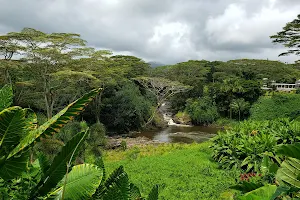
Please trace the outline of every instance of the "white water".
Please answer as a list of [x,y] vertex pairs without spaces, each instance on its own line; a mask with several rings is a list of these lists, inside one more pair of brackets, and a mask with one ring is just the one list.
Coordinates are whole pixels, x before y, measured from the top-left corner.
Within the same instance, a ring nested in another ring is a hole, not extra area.
[[165,113],[163,115],[164,122],[165,120],[168,124],[169,125],[179,126],[181,124],[176,124],[173,120],[171,116],[170,116]]
[[191,125],[178,124],[174,122],[171,116],[165,113],[163,115],[164,122],[165,120],[167,122],[169,126],[174,126],[187,127],[191,127]]
[[191,127],[190,125],[178,124],[173,121],[172,117],[172,113],[168,112],[169,106],[168,104],[164,102],[164,104],[163,102],[160,108],[160,112],[163,114],[163,118],[165,122],[167,122],[168,125],[171,126],[189,127]]

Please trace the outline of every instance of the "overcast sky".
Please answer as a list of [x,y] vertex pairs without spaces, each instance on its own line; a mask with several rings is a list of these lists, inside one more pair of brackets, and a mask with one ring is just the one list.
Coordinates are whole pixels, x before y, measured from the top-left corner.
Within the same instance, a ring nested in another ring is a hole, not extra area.
[[286,23],[296,18],[300,11],[300,0],[0,0],[0,35],[12,31],[19,31],[24,27],[31,27],[46,32],[69,32],[80,33],[90,46],[103,49],[109,49],[116,53],[134,55],[143,58],[147,61],[155,61],[168,64],[184,61],[191,59],[223,60],[246,58],[270,59],[291,62],[300,59],[294,56],[278,57],[279,53],[285,50],[282,46],[272,44],[269,36],[281,30]]

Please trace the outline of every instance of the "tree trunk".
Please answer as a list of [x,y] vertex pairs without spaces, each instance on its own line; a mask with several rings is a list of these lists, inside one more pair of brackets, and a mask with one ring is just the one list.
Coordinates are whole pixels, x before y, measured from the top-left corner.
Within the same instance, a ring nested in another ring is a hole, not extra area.
[[49,104],[46,92],[44,95],[45,104],[47,113],[47,118],[50,119],[51,117]]
[[161,104],[159,103],[156,107],[152,114],[148,120],[143,126],[144,127],[145,127],[150,124],[153,120],[157,111],[160,107]]

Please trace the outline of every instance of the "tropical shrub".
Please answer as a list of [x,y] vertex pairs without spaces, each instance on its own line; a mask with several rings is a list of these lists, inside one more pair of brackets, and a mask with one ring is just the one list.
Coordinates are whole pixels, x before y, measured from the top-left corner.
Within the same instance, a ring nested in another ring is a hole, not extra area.
[[[276,199],[298,199],[300,196],[300,183],[299,179],[300,173],[300,143],[294,143],[296,144],[278,145],[276,148],[276,154],[280,156],[284,156],[285,160],[281,164],[279,168],[272,168],[276,174],[275,179],[272,185],[267,184],[263,186],[247,192],[243,195],[237,199],[243,200],[254,199],[254,200],[267,199],[275,200]],[[271,168],[273,167],[268,167]],[[240,188],[235,188],[238,189]]]
[[248,172],[252,171],[259,172],[264,156],[267,156],[276,163],[280,164],[281,160],[275,154],[275,146],[279,144],[292,144],[300,141],[300,123],[296,121],[290,121],[287,119],[277,119],[279,120],[267,121],[246,121],[238,124],[231,129],[220,132],[218,134],[213,140],[213,145],[212,147],[214,151],[212,158],[219,162],[222,167],[227,168],[240,168],[245,170]]
[[243,118],[244,116],[249,109],[250,107],[250,103],[245,101],[245,100],[241,98],[242,99],[235,99],[231,102],[230,107],[230,111],[232,111],[236,114],[238,114],[238,118],[240,122],[242,116]]
[[279,94],[275,94],[272,96],[263,96],[254,104],[250,110],[251,116],[250,114],[250,119],[255,120],[270,120],[278,118],[283,118],[290,117],[295,118],[300,115],[294,115],[297,114],[300,110],[300,95],[298,94],[289,94],[277,93]]
[[150,116],[151,104],[145,97],[141,95],[139,88],[132,83],[128,83],[123,86],[120,90],[115,93],[115,95],[105,100],[104,105],[101,116],[101,122],[109,129],[113,131],[117,131],[121,133],[127,132],[131,130],[139,130],[146,122]]
[[214,105],[212,100],[208,97],[204,97],[200,99],[188,99],[186,105],[186,111],[189,115],[192,120],[193,124],[209,124],[214,122],[219,116],[217,109],[218,108]]
[[96,156],[101,156],[101,150],[106,147],[107,142],[106,135],[106,131],[105,127],[102,123],[98,122],[97,122],[90,127],[90,134],[86,141],[87,143],[87,148]]

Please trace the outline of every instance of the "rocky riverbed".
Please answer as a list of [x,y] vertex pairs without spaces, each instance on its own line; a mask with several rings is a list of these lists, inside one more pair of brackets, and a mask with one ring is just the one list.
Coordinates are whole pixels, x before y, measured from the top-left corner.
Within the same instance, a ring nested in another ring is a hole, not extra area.
[[134,146],[140,146],[152,144],[159,144],[164,143],[164,142],[156,140],[152,140],[146,137],[140,136],[142,137],[131,138],[133,137],[109,137],[108,140],[106,147],[108,149],[112,149],[121,148],[122,144],[121,146],[122,141],[125,141],[128,149]]

